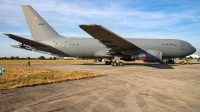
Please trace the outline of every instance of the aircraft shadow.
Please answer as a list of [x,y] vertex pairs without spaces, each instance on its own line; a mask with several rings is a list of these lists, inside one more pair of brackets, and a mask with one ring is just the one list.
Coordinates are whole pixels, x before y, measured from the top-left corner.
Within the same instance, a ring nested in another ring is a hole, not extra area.
[[[153,63],[124,63],[124,66],[122,67],[129,67],[140,66],[144,66],[160,69],[174,69],[173,66],[180,66],[180,64],[167,64],[169,65],[165,64]],[[107,66],[112,66],[110,65],[106,65],[103,63],[84,63],[79,65],[93,66],[104,66],[102,65]]]
[[193,62],[190,64],[200,64],[200,62]]
[[176,65],[172,64],[174,65],[169,64],[165,64],[153,63],[127,63],[124,65],[130,66],[128,65],[135,66],[145,66],[159,69],[175,69],[171,66],[179,66],[177,65]]

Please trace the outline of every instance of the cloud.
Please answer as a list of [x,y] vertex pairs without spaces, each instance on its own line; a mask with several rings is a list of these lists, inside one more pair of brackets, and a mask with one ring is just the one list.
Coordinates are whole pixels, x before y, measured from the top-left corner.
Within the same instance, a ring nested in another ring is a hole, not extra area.
[[[198,48],[199,44],[199,40],[198,40],[200,33],[199,31],[200,27],[200,16],[199,1],[184,1],[180,0],[172,1],[167,0],[163,1],[147,1],[142,0],[135,2],[128,0],[124,1],[108,0],[97,1],[83,0],[85,1],[77,0],[56,0],[58,1],[50,0],[46,1],[46,0],[29,1],[25,0],[12,1],[8,0],[1,0],[0,3],[1,4],[0,11],[0,33],[10,33],[21,36],[31,38],[22,10],[20,5],[31,5],[52,27],[60,34],[67,37],[91,37],[79,28],[78,24],[99,24],[104,26],[114,32],[124,37],[139,38],[172,38],[181,39],[192,42],[192,44]],[[196,42],[191,40],[196,40]]]
[[[50,21],[53,26],[63,26],[64,28],[64,22],[69,25],[73,24],[82,23],[90,23],[88,22],[94,23],[109,24],[118,25],[126,23],[124,18],[126,17],[126,21],[127,25],[136,27],[141,28],[154,28],[160,26],[164,27],[169,26],[171,27],[174,24],[179,23],[179,21],[187,19],[194,20],[198,20],[200,16],[194,16],[194,13],[186,11],[179,13],[170,13],[162,11],[137,10],[137,8],[127,8],[123,5],[119,4],[118,2],[114,3],[112,1],[112,4],[108,2],[107,4],[100,5],[100,7],[98,3],[91,3],[88,1],[84,2],[80,1],[76,2],[51,1],[47,2],[43,0],[39,1],[31,1],[25,2],[22,0],[18,1],[20,2],[11,2],[11,4],[28,4],[32,4],[33,8],[43,15],[44,13],[44,18],[47,18],[47,21]],[[16,18],[11,12],[12,16],[8,15],[2,17],[6,17],[2,20],[13,25],[21,25],[23,19]],[[20,5],[16,5],[15,7],[11,5],[6,2],[3,6],[7,8],[4,9],[13,8],[18,9],[16,11],[21,13],[19,18],[22,18],[22,12],[19,6]],[[172,4],[171,2],[169,3],[165,3],[168,4]],[[114,23],[119,23],[117,24]]]

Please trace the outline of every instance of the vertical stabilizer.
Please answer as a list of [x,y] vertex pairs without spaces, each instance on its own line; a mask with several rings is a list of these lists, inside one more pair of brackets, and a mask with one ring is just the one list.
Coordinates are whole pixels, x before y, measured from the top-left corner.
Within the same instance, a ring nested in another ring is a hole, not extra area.
[[33,40],[38,41],[47,39],[52,38],[56,38],[60,37],[58,33],[41,17],[30,5],[22,5],[22,9],[24,13],[25,18],[26,18],[27,23],[32,36]]

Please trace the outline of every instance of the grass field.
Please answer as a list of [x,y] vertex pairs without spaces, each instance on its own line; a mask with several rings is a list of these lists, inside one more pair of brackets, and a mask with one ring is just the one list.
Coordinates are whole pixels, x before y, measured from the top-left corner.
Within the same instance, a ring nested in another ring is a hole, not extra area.
[[[51,64],[49,63],[54,64],[66,64],[64,63],[69,64],[84,63],[93,62],[93,60],[28,60],[32,63],[30,64]],[[26,60],[0,60],[0,64],[3,63],[3,65],[22,65],[22,63],[26,64]]]
[[[94,73],[84,72],[73,71],[63,70],[43,69],[41,68],[36,68],[32,67],[33,65],[40,64],[55,64],[53,65],[62,64],[67,64],[86,63],[91,63],[94,61],[92,60],[29,60],[31,64],[31,66],[30,67],[26,67],[26,60],[0,60],[0,64],[2,63],[6,71],[0,78],[0,90],[5,89],[9,89],[21,87],[32,86],[45,84],[58,82],[70,80],[74,80],[86,78],[101,76],[104,76],[105,74]],[[180,60],[175,60],[176,63],[180,63]],[[138,61],[137,59],[137,62],[141,62],[143,61]]]
[[[86,72],[71,71],[65,70],[54,70],[50,69],[34,68],[32,66],[28,67],[25,66],[26,62],[26,60],[0,60],[0,63],[2,63],[4,68],[5,68],[6,73],[5,71],[2,76],[0,78],[0,90],[5,89],[10,89],[14,88],[30,86],[41,85],[46,84],[59,82],[64,81],[74,80],[86,78],[101,76],[104,76],[105,74],[92,73]],[[83,63],[92,62],[92,60],[48,60],[30,60],[31,65],[38,64],[59,64],[78,63]],[[24,66],[21,64],[24,63]]]

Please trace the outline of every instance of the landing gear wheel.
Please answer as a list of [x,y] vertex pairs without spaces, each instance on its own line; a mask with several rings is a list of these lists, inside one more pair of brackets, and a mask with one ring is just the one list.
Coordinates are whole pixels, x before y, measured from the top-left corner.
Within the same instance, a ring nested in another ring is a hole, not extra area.
[[123,62],[119,62],[119,66],[123,66],[124,65]]
[[184,62],[180,62],[180,64],[184,65],[185,63]]
[[112,63],[110,61],[106,61],[105,63],[106,65],[110,65]]
[[112,65],[113,66],[118,66],[118,63],[117,62],[113,62]]

